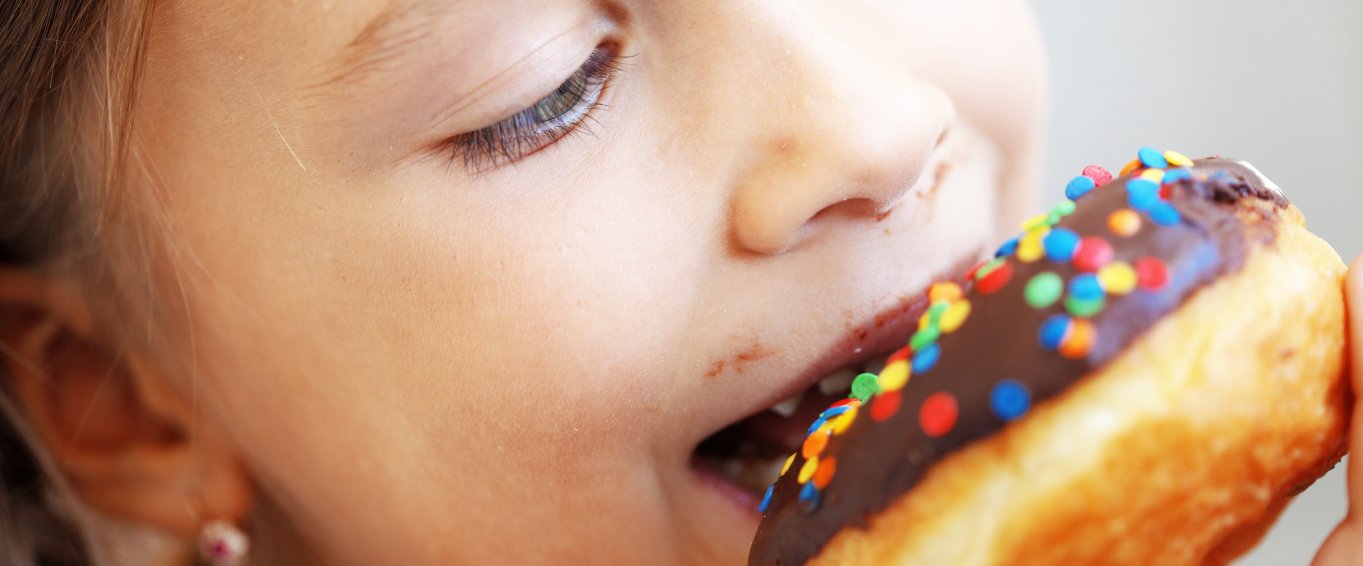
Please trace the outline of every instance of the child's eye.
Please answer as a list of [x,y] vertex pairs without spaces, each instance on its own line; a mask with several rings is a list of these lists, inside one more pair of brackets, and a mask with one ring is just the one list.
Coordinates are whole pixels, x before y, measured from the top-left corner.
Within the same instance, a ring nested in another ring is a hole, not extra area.
[[467,168],[477,171],[514,162],[545,148],[568,135],[586,131],[587,121],[600,105],[600,98],[605,84],[619,68],[616,64],[617,56],[614,48],[602,46],[597,48],[577,71],[553,91],[529,107],[502,121],[478,130],[458,135],[451,139],[452,159],[462,159]]

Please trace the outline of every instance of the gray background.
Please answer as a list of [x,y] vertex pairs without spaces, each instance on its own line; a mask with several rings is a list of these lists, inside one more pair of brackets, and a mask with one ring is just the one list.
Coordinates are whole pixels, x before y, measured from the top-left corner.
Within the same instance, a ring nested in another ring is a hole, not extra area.
[[[1177,150],[1194,157],[1217,153],[1250,161],[1283,188],[1304,213],[1311,229],[1331,244],[1348,261],[1363,252],[1363,118],[1363,0],[1302,0],[1272,2],[1261,0],[1139,0],[1135,1],[1033,0],[1048,49],[1051,66],[1051,108],[1045,165],[1046,201],[1058,199],[1067,180],[1091,162],[1116,170],[1142,145]],[[1254,566],[1308,564],[1316,549],[1347,510],[1342,464],[1296,500],[1260,546],[1238,564]]]

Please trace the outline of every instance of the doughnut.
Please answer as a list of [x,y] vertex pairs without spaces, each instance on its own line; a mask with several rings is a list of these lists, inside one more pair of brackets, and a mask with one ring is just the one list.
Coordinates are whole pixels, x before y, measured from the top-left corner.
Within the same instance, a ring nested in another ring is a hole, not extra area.
[[1344,263],[1330,247],[1305,229],[1303,217],[1274,184],[1245,162],[1216,157],[1196,160],[1146,147],[1117,176],[1091,165],[1066,185],[1066,199],[1049,212],[1026,220],[1019,235],[962,277],[932,284],[909,343],[891,355],[881,371],[856,376],[849,395],[820,413],[761,500],[762,518],[749,555],[750,565],[1225,564],[1253,546],[1291,498],[1339,462],[1345,451],[1351,398],[1345,374]]

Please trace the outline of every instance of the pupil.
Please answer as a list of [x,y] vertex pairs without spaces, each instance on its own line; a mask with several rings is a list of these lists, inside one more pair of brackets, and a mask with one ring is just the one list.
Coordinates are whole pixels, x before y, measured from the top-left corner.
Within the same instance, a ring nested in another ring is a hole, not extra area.
[[572,110],[584,97],[587,84],[586,69],[579,69],[553,92],[535,104],[533,108],[535,118],[537,122],[547,122],[560,117]]

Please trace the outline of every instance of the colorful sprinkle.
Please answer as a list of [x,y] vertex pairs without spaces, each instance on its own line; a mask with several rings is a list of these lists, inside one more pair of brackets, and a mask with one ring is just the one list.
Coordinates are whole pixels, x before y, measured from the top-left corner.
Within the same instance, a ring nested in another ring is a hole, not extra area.
[[1160,199],[1159,195],[1160,185],[1146,179],[1136,178],[1127,181],[1126,186],[1128,193],[1128,201],[1131,207],[1139,211],[1147,212],[1160,203]]
[[1119,174],[1123,176],[1127,175],[1133,172],[1141,167],[1141,161],[1138,159],[1134,159],[1126,164],[1120,171]]
[[913,374],[920,374],[928,372],[938,363],[941,354],[939,345],[935,343],[920,350],[917,350],[913,356],[911,369]]
[[1169,279],[1168,268],[1162,260],[1152,257],[1144,257],[1136,261],[1135,268],[1139,287],[1148,291],[1158,291],[1167,286]]
[[1065,196],[1071,200],[1077,200],[1093,190],[1096,186],[1094,179],[1081,175],[1070,180],[1065,189]]
[[1082,239],[1074,259],[1074,265],[1082,272],[1095,272],[1112,261],[1114,256],[1114,247],[1105,239],[1098,236],[1090,236]]
[[1009,256],[1016,252],[1020,238],[1014,237],[1007,241],[996,250],[994,257],[999,258]]
[[1098,271],[1098,279],[1107,293],[1114,295],[1124,295],[1129,293],[1136,287],[1138,279],[1137,272],[1128,264],[1120,261],[1109,264]]
[[1029,410],[1031,402],[1030,392],[1024,385],[1015,380],[1005,379],[996,384],[990,395],[990,405],[993,412],[998,418],[1006,422],[1010,422],[1022,416]]
[[870,416],[873,421],[880,422],[884,422],[893,416],[899,410],[902,400],[900,391],[889,391],[876,396],[871,405],[870,410]]
[[821,490],[827,487],[833,478],[836,472],[836,459],[831,456],[821,462],[812,479],[812,485],[817,489]]
[[1020,241],[1017,259],[1024,263],[1031,263],[1040,259],[1044,254],[1043,240],[1049,233],[1039,231],[1026,234]]
[[806,433],[807,436],[815,434],[823,425],[827,423],[827,420],[823,418],[817,418],[811,425],[807,430]]
[[1091,178],[1097,186],[1101,186],[1111,181],[1113,177],[1112,173],[1100,166],[1096,165],[1089,165],[1083,169],[1082,174],[1087,177]]
[[1193,165],[1193,161],[1185,155],[1172,150],[1166,150],[1163,155],[1168,164],[1178,167],[1187,167]]
[[1077,208],[1077,205],[1073,201],[1065,200],[1054,206],[1048,215],[1048,217],[1064,217],[1073,214]]
[[1164,154],[1149,146],[1138,149],[1138,158],[1145,167],[1162,169],[1168,167],[1169,164],[1164,155]]
[[952,301],[958,299],[963,296],[963,292],[961,288],[957,283],[951,282],[940,282],[931,286],[929,292],[929,300],[932,304],[941,301]]
[[789,470],[794,461],[796,457],[796,453],[792,453],[787,459],[783,465],[780,474],[783,475]]
[[802,445],[801,454],[807,459],[811,459],[819,456],[826,447],[832,433],[822,428],[821,429],[806,437]]
[[1084,319],[1074,319],[1070,331],[1065,337],[1058,350],[1062,356],[1072,359],[1080,359],[1086,356],[1091,349],[1095,338],[1096,331],[1092,322]]
[[1074,276],[1069,283],[1069,296],[1083,300],[1088,300],[1100,298],[1104,297],[1104,290],[1096,275],[1089,273],[1085,273]]
[[797,476],[798,483],[803,484],[807,483],[812,477],[818,466],[819,462],[819,457],[815,457],[806,460],[802,466]]
[[862,373],[855,378],[851,386],[851,397],[855,398],[865,403],[871,397],[880,391],[877,375],[869,373]]
[[1030,232],[1041,229],[1050,227],[1048,215],[1044,214],[1038,214],[1025,220],[1022,225],[1023,232]]
[[1184,180],[1192,179],[1191,171],[1184,168],[1168,169],[1163,180],[1163,184],[1172,184]]
[[799,497],[800,506],[802,511],[806,513],[811,513],[815,511],[819,508],[821,501],[821,492],[811,484],[806,484],[801,490]]
[[759,513],[765,513],[769,507],[774,490],[775,483],[767,488],[759,506]]
[[878,379],[878,383],[882,390],[887,392],[902,389],[908,381],[910,376],[910,368],[908,363],[902,360],[898,360],[893,362],[889,362],[881,372]]
[[910,340],[910,347],[916,351],[924,348],[931,344],[935,343],[940,336],[941,332],[940,327],[929,326],[914,333]]
[[1024,290],[1024,298],[1028,305],[1037,309],[1043,309],[1051,306],[1059,299],[1063,292],[1064,285],[1063,280],[1059,275],[1051,272],[1044,272],[1036,275],[1029,281]]
[[1153,207],[1150,211],[1151,219],[1157,224],[1163,226],[1172,226],[1181,223],[1181,215],[1175,207],[1166,202],[1161,202]]
[[1070,317],[1062,314],[1058,314],[1050,317],[1042,324],[1039,335],[1039,339],[1042,346],[1049,350],[1057,350],[1063,343],[1070,332],[1073,322]]
[[831,406],[819,414],[819,418],[823,418],[829,420],[850,410],[852,410],[852,407],[848,405],[839,405],[835,406]]
[[1075,232],[1066,228],[1055,228],[1042,240],[1046,256],[1054,262],[1061,263],[1070,261],[1076,253],[1080,239]]
[[851,426],[858,412],[858,408],[854,406],[847,412],[834,418],[829,421],[829,429],[832,435],[842,435]]
[[1142,223],[1140,215],[1135,211],[1123,208],[1115,211],[1110,214],[1108,218],[1108,226],[1110,231],[1115,235],[1122,237],[1129,237],[1134,235],[1139,232]]
[[1087,299],[1083,299],[1071,296],[1066,298],[1065,305],[1067,312],[1076,317],[1083,318],[1088,318],[1093,316],[1102,311],[1106,303],[1106,299],[1102,297]]
[[1158,184],[1162,182],[1165,176],[1165,170],[1161,169],[1148,169],[1141,172],[1139,176],[1140,178],[1151,181]]
[[939,392],[927,397],[920,408],[919,419],[920,425],[926,435],[933,437],[941,437],[948,433],[954,428],[958,415],[958,407],[955,398],[946,392]]
[[971,312],[972,308],[971,303],[965,300],[957,300],[952,303],[940,321],[940,331],[944,333],[951,333],[958,329],[966,320]]
[[992,269],[986,268],[989,271],[981,270],[982,275],[977,282],[976,290],[982,294],[992,294],[1002,289],[1011,280],[1013,273],[1013,265],[1005,260],[1007,259],[1000,258],[1001,263]]

